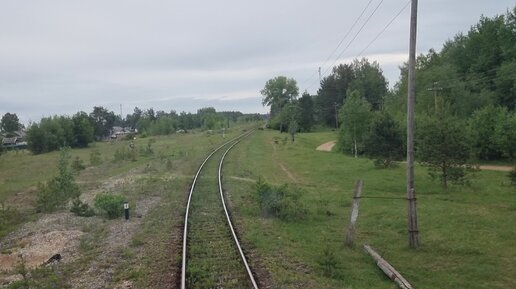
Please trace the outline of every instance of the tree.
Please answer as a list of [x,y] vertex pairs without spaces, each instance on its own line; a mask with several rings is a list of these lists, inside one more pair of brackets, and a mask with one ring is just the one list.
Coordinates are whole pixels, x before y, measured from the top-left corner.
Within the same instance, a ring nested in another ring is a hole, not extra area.
[[103,107],[99,107],[95,106],[93,112],[89,115],[92,120],[92,122],[94,129],[94,134],[96,139],[99,140],[109,135],[110,132],[115,122],[116,118],[114,112],[110,111]]
[[512,112],[507,112],[500,121],[496,123],[495,132],[495,141],[498,148],[503,154],[503,155],[513,161],[516,157],[516,112],[514,111]]
[[305,91],[302,96],[298,101],[299,111],[299,127],[302,131],[306,132],[310,131],[314,123],[314,104],[313,97]]
[[86,113],[81,111],[76,114],[72,117],[73,127],[73,132],[75,140],[73,146],[80,147],[87,147],[90,143],[94,141],[94,130],[93,126],[89,117]]
[[373,120],[369,135],[366,139],[365,144],[365,151],[367,156],[371,158],[375,158],[375,165],[380,166],[387,167],[391,166],[392,162],[396,160],[400,160],[403,158],[405,150],[404,148],[405,144],[402,135],[401,129],[392,116],[385,112],[379,112]]
[[387,82],[379,65],[376,61],[371,63],[365,58],[359,60],[355,59],[352,65],[354,73],[354,79],[350,84],[349,89],[352,91],[357,90],[364,99],[370,103],[373,110],[379,110],[382,106],[384,99],[387,94]]
[[357,91],[350,92],[345,102],[339,113],[341,124],[338,142],[340,149],[345,152],[350,151],[354,154],[355,158],[358,156],[359,151],[363,151],[365,137],[369,128],[369,124],[371,120],[371,105],[361,97]]
[[444,188],[447,188],[450,181],[459,183],[463,183],[469,168],[467,162],[470,156],[470,148],[465,130],[465,123],[447,112],[443,112],[441,115],[425,116],[419,118],[419,122],[416,139],[416,150],[419,162],[429,167],[429,175],[434,178],[439,178]]
[[271,117],[275,117],[279,113],[280,113],[284,106],[296,99],[299,93],[299,90],[297,86],[297,82],[293,79],[282,76],[278,76],[273,79],[267,81],[264,88],[259,92],[263,95],[262,104],[271,107],[270,111]]
[[487,160],[492,160],[499,159],[502,155],[502,151],[498,145],[496,129],[499,123],[503,123],[507,118],[507,111],[505,108],[492,106],[488,106],[474,112],[469,121],[469,130],[471,141],[471,145],[474,154],[478,159]]
[[0,123],[0,131],[5,134],[6,134],[7,137],[12,137],[14,133],[15,132],[19,130],[23,127],[20,123],[18,117],[15,113],[12,113],[12,114],[8,112],[2,116]]

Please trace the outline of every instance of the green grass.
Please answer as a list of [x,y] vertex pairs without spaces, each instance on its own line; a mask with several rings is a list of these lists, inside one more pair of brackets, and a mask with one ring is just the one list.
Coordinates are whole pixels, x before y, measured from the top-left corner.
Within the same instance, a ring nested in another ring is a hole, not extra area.
[[[516,288],[516,228],[516,194],[504,172],[483,171],[475,173],[470,186],[452,186],[446,191],[428,177],[425,168],[416,166],[416,182],[421,248],[415,251],[408,249],[406,224],[405,175],[404,165],[393,169],[376,169],[370,160],[350,157],[339,153],[314,151],[318,145],[336,138],[334,132],[298,134],[294,144],[284,140],[286,134],[268,131],[258,131],[237,146],[226,158],[224,181],[230,207],[245,248],[252,253],[251,266],[261,270],[260,276],[269,276],[273,288],[396,288],[363,251],[361,244],[370,244],[392,264],[417,288]],[[75,176],[82,190],[106,190],[126,196],[132,208],[136,208],[141,200],[150,197],[159,197],[161,201],[144,219],[127,247],[119,253],[124,262],[115,268],[114,281],[131,280],[140,288],[163,288],[161,284],[171,281],[171,273],[180,265],[180,248],[171,248],[170,244],[180,237],[187,191],[193,174],[208,151],[223,141],[222,136],[198,133],[154,138],[153,155],[138,156],[136,161],[113,162],[114,151],[127,146],[129,142],[97,143],[86,149],[72,150],[72,158],[79,156],[88,167]],[[34,188],[38,182],[48,180],[56,174],[57,152],[34,156],[20,151],[0,155],[0,198],[7,207],[14,207],[24,216],[0,232],[0,237],[16,229],[20,223],[39,217],[33,209]],[[303,220],[285,221],[262,216],[252,187],[260,175],[271,184],[296,183],[304,193],[301,200],[310,211]],[[83,229],[85,234],[80,246],[81,258],[65,269],[71,272],[85,268],[101,251],[99,244],[105,237],[109,221],[100,221],[98,226]],[[354,248],[343,246],[355,179],[364,180],[364,196],[402,198],[398,199],[381,199],[365,198],[361,201]],[[109,188],[101,187],[107,179],[131,176],[137,178]],[[100,150],[103,163],[97,166],[89,167],[89,154],[92,149]],[[136,147],[146,147],[149,138],[135,140]],[[239,128],[233,129],[229,138],[242,132]],[[294,176],[295,182],[285,173],[280,164]]]
[[[484,171],[478,172],[472,177],[470,186],[453,186],[446,191],[429,178],[425,168],[416,166],[416,185],[421,246],[418,250],[409,250],[406,220],[405,169],[403,165],[393,169],[377,169],[370,160],[362,158],[356,159],[342,154],[314,151],[319,144],[336,138],[332,132],[299,134],[294,144],[281,142],[285,135],[269,131],[257,133],[237,147],[229,158],[225,174],[256,180],[261,175],[266,181],[277,184],[294,183],[280,167],[280,161],[295,177],[297,185],[306,191],[302,199],[311,211],[308,218],[294,222],[285,222],[260,215],[256,197],[252,195],[252,182],[226,178],[226,185],[231,196],[235,220],[246,229],[243,236],[246,243],[262,257],[254,266],[266,266],[278,288],[297,288],[301,286],[317,288],[394,288],[392,282],[385,277],[360,247],[365,243],[371,245],[407,278],[417,288],[516,288],[516,230],[514,226],[516,219],[516,195],[513,188],[509,187],[506,173]],[[364,181],[363,196],[401,198],[393,199],[362,198],[354,249],[347,248],[344,244],[354,183],[358,178]],[[334,271],[329,275],[324,265],[329,252],[335,256]],[[276,145],[274,139],[280,140]]]

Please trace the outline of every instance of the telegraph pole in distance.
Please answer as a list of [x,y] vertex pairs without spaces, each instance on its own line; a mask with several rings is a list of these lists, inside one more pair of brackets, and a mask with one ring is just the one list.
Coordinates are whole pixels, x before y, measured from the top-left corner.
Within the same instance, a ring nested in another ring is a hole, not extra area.
[[434,100],[434,105],[435,113],[439,112],[438,111],[437,96],[437,92],[443,90],[443,88],[442,87],[438,87],[439,82],[433,82],[432,87],[427,89],[428,91],[432,91],[433,92]]
[[417,10],[418,0],[411,0],[410,40],[409,51],[408,81],[407,112],[407,189],[408,211],[408,221],[409,243],[410,248],[419,248],[419,242],[416,203],[416,195],[414,187],[414,133],[415,95],[416,89],[415,84],[416,80],[415,75],[416,53],[417,16]]

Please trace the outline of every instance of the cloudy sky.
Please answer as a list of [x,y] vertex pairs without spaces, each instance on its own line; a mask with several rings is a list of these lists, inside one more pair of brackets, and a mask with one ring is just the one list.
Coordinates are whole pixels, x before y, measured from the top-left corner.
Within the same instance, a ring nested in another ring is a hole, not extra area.
[[[139,0],[0,0],[0,116],[7,112],[16,113],[23,122],[38,121],[41,117],[56,114],[72,114],[81,110],[90,112],[94,106],[103,106],[118,113],[122,104],[123,115],[132,112],[134,107],[195,112],[199,107],[212,106],[219,110],[239,110],[243,112],[265,112],[259,92],[267,80],[282,74],[297,80],[301,91],[317,92],[319,66],[325,76],[335,63],[347,62],[359,56],[378,61],[391,85],[398,79],[398,65],[407,60],[408,42],[409,6],[407,0],[271,0],[249,1],[244,0],[194,1],[160,0],[147,1]],[[491,16],[502,14],[516,5],[516,0],[433,0],[419,2],[418,52],[425,52],[431,48],[440,49],[443,43],[460,31],[466,32],[482,15]],[[368,47],[371,42],[400,11],[406,7],[378,39]]]

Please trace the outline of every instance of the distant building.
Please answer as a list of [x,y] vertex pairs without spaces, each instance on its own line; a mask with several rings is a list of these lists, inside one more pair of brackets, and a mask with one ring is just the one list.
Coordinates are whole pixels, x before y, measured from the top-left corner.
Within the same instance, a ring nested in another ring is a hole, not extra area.
[[26,147],[27,145],[26,138],[26,134],[25,130],[19,130],[10,135],[13,135],[9,137],[3,137],[1,145],[5,148],[18,148],[22,149]]
[[129,127],[122,127],[116,126],[111,129],[110,138],[113,140],[121,140],[125,137],[130,134],[137,134],[137,129],[133,129]]

